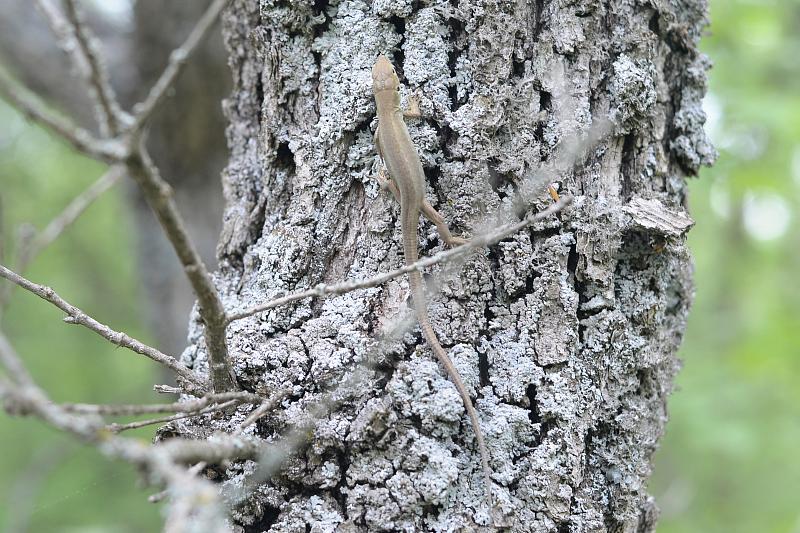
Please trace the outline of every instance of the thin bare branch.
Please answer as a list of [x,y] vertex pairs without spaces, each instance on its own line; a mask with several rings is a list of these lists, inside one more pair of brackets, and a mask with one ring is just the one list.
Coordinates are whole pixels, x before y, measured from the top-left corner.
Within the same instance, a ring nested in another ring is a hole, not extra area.
[[203,461],[213,464],[217,464],[224,461],[233,460],[256,459],[260,453],[269,448],[256,439],[239,436],[233,436],[226,434],[215,434],[207,440],[169,439],[156,446],[165,450],[174,461],[185,464],[191,464]]
[[32,260],[40,253],[51,244],[82,215],[85,210],[90,206],[104,193],[119,181],[125,174],[124,166],[113,166],[107,172],[77,196],[54,218],[48,224],[45,229],[38,233],[29,241],[29,245],[20,250],[20,258],[17,263],[16,270],[21,273],[25,271]]
[[[0,84],[0,92],[10,94],[9,99],[19,107],[44,122],[64,136],[85,153],[110,162],[124,162],[130,175],[134,178],[157,217],[175,250],[198,299],[209,359],[211,383],[215,392],[236,390],[235,378],[229,366],[225,333],[227,322],[224,307],[211,277],[187,231],[172,197],[172,190],[163,179],[139,140],[137,147],[131,152],[131,136],[111,141],[99,141],[85,131],[46,113],[30,99],[25,99],[9,84]],[[82,22],[73,0],[65,0],[68,13],[68,21],[50,0],[36,0],[39,7],[46,15],[63,48],[72,56],[79,70],[88,76],[109,119],[110,133],[116,133],[113,118],[116,114],[114,94],[102,87],[107,83],[103,68],[93,47],[92,39]],[[137,109],[137,120],[127,131],[133,131],[136,138],[141,128],[179,74],[186,60],[209,31],[229,0],[215,0],[201,18],[183,45],[173,52],[169,64],[145,100]],[[98,147],[105,142],[115,149],[112,155]]]
[[46,226],[44,230],[37,235],[34,241],[35,248],[38,253],[53,242],[79,218],[81,214],[101,196],[119,181],[125,174],[124,167],[114,166],[76,197]]
[[239,403],[250,403],[254,404],[263,402],[264,398],[256,394],[243,392],[228,392],[216,394],[209,394],[195,400],[182,401],[166,404],[139,404],[117,405],[91,404],[62,404],[61,406],[66,412],[84,414],[92,414],[106,416],[130,416],[146,414],[179,412],[188,413],[200,411],[212,405],[232,401]]
[[155,109],[166,96],[185,65],[188,59],[208,33],[230,0],[214,0],[201,17],[183,44],[172,51],[167,66],[153,86],[144,101],[134,106],[134,122],[130,130],[134,132],[138,132],[150,117]]
[[83,80],[89,90],[90,96],[95,105],[95,113],[103,135],[112,136],[120,132],[120,123],[124,115],[109,82],[107,73],[96,46],[94,37],[84,23],[82,14],[73,0],[64,0],[66,15],[50,0],[36,0],[36,5],[45,16],[61,49],[70,57],[77,73]]
[[2,332],[0,330],[0,363],[6,370],[11,381],[2,383],[8,389],[13,389],[14,386],[26,386],[33,383],[33,379],[20,359]]
[[541,212],[532,215],[517,223],[504,226],[496,231],[472,239],[464,244],[422,259],[410,265],[404,266],[395,270],[365,279],[339,283],[331,285],[319,284],[311,289],[300,291],[274,299],[254,307],[237,312],[228,314],[228,323],[245,318],[269,309],[307,298],[341,294],[360,289],[375,287],[409,272],[422,269],[463,256],[477,249],[494,244],[532,224],[559,212],[572,202],[572,196],[562,196],[560,200]]
[[0,396],[7,410],[14,414],[36,416],[52,427],[71,434],[84,442],[95,446],[105,455],[125,461],[142,468],[148,475],[148,481],[153,484],[166,484],[168,492],[172,497],[168,510],[166,531],[188,531],[227,532],[226,513],[220,501],[218,492],[212,484],[187,472],[180,464],[187,462],[196,462],[206,457],[212,458],[217,462],[225,460],[227,453],[233,459],[241,459],[257,454],[261,446],[253,441],[240,438],[215,438],[211,441],[191,441],[180,439],[172,439],[162,444],[152,446],[135,439],[128,439],[114,435],[103,428],[101,419],[90,415],[76,415],[68,413],[52,402],[24,370],[21,360],[3,334],[0,332],[0,363],[5,367],[13,381],[6,380],[0,377]]
[[53,289],[32,282],[5,267],[0,264],[0,277],[4,278],[47,301],[64,311],[68,316],[65,321],[69,323],[79,324],[93,331],[113,344],[124,347],[149,358],[171,369],[195,391],[205,391],[208,385],[189,369],[174,358],[121,332],[116,331],[96,320],[60,297]]
[[162,384],[154,384],[153,387],[154,392],[161,394],[168,394],[179,395],[185,392],[181,388],[170,385]]
[[234,435],[238,435],[245,429],[276,408],[280,403],[289,393],[289,389],[278,390],[270,399],[265,401],[257,408],[252,412],[248,416],[232,433]]
[[29,119],[44,126],[58,135],[74,147],[78,151],[95,159],[110,163],[116,162],[125,156],[127,151],[124,145],[118,141],[112,140],[99,139],[86,130],[50,111],[27,91],[12,82],[4,73],[0,72],[0,96]]
[[198,299],[200,316],[205,326],[204,335],[208,352],[211,382],[214,392],[224,392],[236,389],[235,379],[229,364],[225,332],[227,321],[225,310],[217,290],[209,273],[187,231],[183,220],[174,201],[172,188],[161,178],[158,168],[152,162],[149,155],[143,146],[139,146],[138,150],[127,162],[129,172],[139,186],[147,202],[156,215],[179,259]]
[[64,15],[52,0],[34,0],[35,5],[45,17],[54,35],[59,46],[62,50],[70,59],[80,76],[85,78],[89,76],[90,66],[88,63],[88,58],[83,54],[76,37],[74,28],[68,21]]
[[117,433],[128,430],[137,429],[151,425],[164,423],[176,420],[193,417],[229,408],[238,404],[239,402],[235,400],[231,400],[220,404],[216,404],[194,412],[180,413],[174,415],[126,423],[112,423],[105,428],[114,433]]
[[[207,467],[207,463],[205,461],[201,461],[187,469],[187,473],[193,476],[195,476]],[[157,503],[161,501],[168,496],[168,491],[161,491],[148,497],[148,501],[151,503]]]
[[74,0],[64,0],[66,15],[81,53],[89,67],[85,75],[86,81],[98,108],[98,121],[103,131],[112,136],[120,132],[123,113],[119,105],[114,91],[109,82],[108,74],[96,43],[97,39],[85,23],[83,14]]

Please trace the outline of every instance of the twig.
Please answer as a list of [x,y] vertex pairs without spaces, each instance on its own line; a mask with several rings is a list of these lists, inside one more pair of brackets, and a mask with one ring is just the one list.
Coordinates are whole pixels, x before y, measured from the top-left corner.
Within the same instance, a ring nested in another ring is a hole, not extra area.
[[[212,437],[213,441],[192,441],[176,438],[151,447],[137,439],[128,439],[114,435],[103,429],[101,421],[89,415],[74,415],[66,412],[50,400],[28,375],[18,356],[2,333],[0,333],[0,362],[6,369],[12,381],[0,377],[0,397],[4,402],[7,410],[16,414],[36,416],[52,427],[71,434],[84,442],[95,446],[105,455],[126,461],[143,469],[148,475],[147,480],[154,484],[165,483],[173,499],[168,509],[166,531],[227,531],[226,514],[220,501],[217,489],[209,482],[189,474],[179,463],[207,460],[218,462],[228,458],[239,459],[256,456],[262,447],[253,441],[240,438]],[[169,529],[177,524],[183,529]]]
[[236,405],[240,402],[234,400],[210,406],[195,412],[179,413],[174,415],[144,420],[121,424],[122,423],[112,423],[105,428],[114,433],[118,433],[126,430],[137,429],[150,425],[159,424],[176,420],[193,417],[225,409]]
[[203,461],[212,464],[218,464],[225,461],[251,459],[257,458],[261,452],[269,448],[255,439],[224,434],[215,434],[207,440],[194,440],[175,438],[167,440],[155,446],[163,450],[176,462],[187,464],[191,464]]
[[18,357],[3,333],[0,330],[0,364],[6,368],[10,381],[4,380],[0,375],[0,384],[6,389],[10,390],[17,386],[26,386],[34,382],[32,378],[19,357]]
[[109,82],[108,75],[96,45],[96,38],[84,23],[83,16],[74,0],[64,0],[67,18],[69,22],[80,52],[88,66],[88,71],[84,73],[85,80],[97,105],[98,111],[98,121],[101,126],[102,131],[106,132],[113,136],[120,132],[120,120],[123,115],[115,94]]
[[257,421],[271,411],[288,395],[289,391],[287,388],[276,392],[270,399],[263,402],[259,407],[252,411],[244,421],[236,427],[232,433],[234,435],[238,435],[242,433],[242,431]]
[[[187,474],[195,476],[201,471],[206,468],[207,464],[204,460],[198,463],[187,469]],[[168,495],[168,491],[161,491],[148,497],[148,502],[153,503],[157,503],[161,501]]]
[[209,394],[196,400],[183,401],[166,404],[139,404],[117,405],[95,404],[62,404],[61,406],[66,412],[84,414],[90,414],[106,416],[130,416],[146,414],[179,412],[188,413],[199,411],[211,405],[233,401],[237,403],[260,403],[265,400],[259,395],[247,392],[228,392],[216,394]]
[[360,289],[374,287],[414,270],[420,270],[467,254],[473,250],[494,244],[530,225],[562,210],[572,202],[572,196],[563,196],[558,201],[542,211],[528,217],[517,223],[504,226],[498,230],[482,236],[478,236],[464,244],[422,259],[410,265],[404,266],[395,270],[365,279],[345,282],[331,285],[319,284],[313,288],[289,294],[241,311],[228,314],[228,323],[245,318],[266,310],[306,298],[342,294]]
[[[0,92],[9,94],[10,101],[32,116],[47,124],[84,152],[104,161],[124,163],[129,173],[138,184],[176,252],[198,300],[208,355],[212,388],[216,392],[236,390],[236,382],[229,365],[225,332],[227,321],[224,307],[211,277],[187,231],[172,197],[172,190],[162,178],[143,145],[140,134],[142,126],[169,89],[181,71],[186,60],[209,31],[229,0],[215,0],[200,19],[183,45],[173,52],[169,63],[143,103],[137,107],[135,120],[119,139],[100,141],[87,132],[48,114],[31,100],[20,96],[10,83],[0,83]],[[98,92],[103,92],[106,103],[102,105],[113,117],[115,102],[113,93],[102,88],[104,77],[101,64],[92,50],[91,40],[75,9],[74,0],[66,0],[71,22],[66,20],[50,0],[37,0],[37,4],[46,15],[63,48],[72,56],[77,66],[87,72]],[[109,144],[101,149],[102,142]]]
[[32,282],[5,267],[0,264],[0,276],[12,282],[56,306],[69,316],[63,320],[69,323],[79,324],[86,327],[116,345],[125,347],[135,352],[145,356],[173,370],[178,376],[186,381],[194,391],[204,391],[208,388],[206,383],[189,369],[174,358],[121,332],[116,331],[99,322],[62,298],[53,289]]
[[140,145],[135,154],[127,161],[129,172],[139,186],[147,202],[156,215],[179,259],[198,299],[200,316],[205,326],[204,333],[208,355],[212,387],[214,392],[224,392],[236,389],[236,383],[228,361],[227,346],[225,332],[227,321],[225,310],[217,290],[209,273],[187,231],[183,220],[174,202],[172,188],[163,180],[144,147]]
[[75,69],[81,77],[88,78],[90,74],[90,66],[88,62],[88,58],[83,54],[77,39],[74,26],[68,22],[64,15],[56,5],[50,0],[34,0],[35,5],[45,17],[50,28],[55,37],[59,47],[70,59]]
[[116,140],[98,139],[88,131],[61,117],[49,111],[28,92],[15,85],[6,75],[0,72],[0,95],[29,119],[48,128],[68,142],[78,151],[98,160],[110,163],[116,162],[125,156],[127,152],[125,145]]
[[181,388],[170,385],[162,384],[154,384],[153,387],[154,392],[161,394],[168,394],[179,395],[185,392]]
[[102,176],[77,196],[54,218],[48,224],[45,229],[35,235],[23,249],[19,251],[20,258],[17,263],[16,270],[21,273],[25,271],[32,260],[43,250],[51,244],[82,215],[85,210],[90,206],[104,193],[119,181],[125,173],[124,167],[118,166],[113,166]]
[[165,97],[184,67],[188,59],[213,26],[219,16],[230,0],[215,0],[206,10],[182,45],[172,51],[167,66],[153,86],[144,101],[133,106],[134,120],[130,130],[134,132],[139,131],[152,114],[155,109]]
[[33,243],[37,253],[51,244],[80,217],[80,215],[102,195],[118,182],[125,174],[124,168],[120,166],[113,166],[102,176],[71,201],[35,238]]

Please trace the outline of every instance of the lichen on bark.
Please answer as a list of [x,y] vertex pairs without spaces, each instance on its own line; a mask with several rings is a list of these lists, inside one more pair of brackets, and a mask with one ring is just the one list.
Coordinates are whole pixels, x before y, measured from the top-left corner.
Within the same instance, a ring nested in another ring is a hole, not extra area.
[[[235,87],[225,105],[231,158],[224,176],[227,207],[219,248],[221,267],[216,280],[229,310],[245,308],[293,290],[389,270],[402,263],[397,204],[376,186],[370,66],[379,52],[392,58],[404,80],[403,96],[419,93],[424,119],[408,124],[428,175],[428,198],[458,234],[472,235],[546,206],[545,178],[576,199],[558,218],[541,222],[449,269],[433,269],[429,309],[434,327],[475,400],[489,448],[497,498],[512,532],[653,531],[658,509],[646,490],[651,458],[666,423],[666,402],[678,364],[676,355],[692,296],[691,261],[683,240],[687,227],[685,178],[715,156],[702,130],[706,59],[695,49],[706,13],[705,0],[603,2],[598,0],[511,2],[481,0],[413,2],[347,0],[310,2],[265,0],[234,2],[223,22]],[[233,520],[245,531],[453,531],[478,529],[489,524],[474,436],[457,394],[415,328],[384,347],[374,371],[355,383],[347,379],[369,356],[388,324],[408,307],[409,290],[402,278],[380,286],[326,299],[304,301],[235,322],[229,328],[229,349],[240,384],[249,391],[292,390],[282,407],[247,431],[271,441],[304,419],[307,407],[340,385],[336,408],[317,423],[309,442],[289,459],[280,472],[237,506]],[[201,371],[207,363],[196,324],[184,359]],[[442,248],[432,225],[423,221],[418,238],[423,256]],[[204,422],[205,430],[233,428],[247,413]],[[237,483],[253,465],[243,464],[219,473]],[[172,431],[202,435],[202,429],[178,422]]]

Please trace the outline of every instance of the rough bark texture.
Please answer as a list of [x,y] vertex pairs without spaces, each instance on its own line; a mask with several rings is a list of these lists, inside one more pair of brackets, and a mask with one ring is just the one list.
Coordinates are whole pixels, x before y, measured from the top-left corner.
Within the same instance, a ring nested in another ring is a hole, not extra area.
[[[706,12],[705,0],[441,1],[243,1],[236,1],[223,22],[235,87],[226,104],[231,159],[224,178],[227,207],[219,249],[221,266],[217,282],[230,309],[243,308],[292,290],[393,269],[402,263],[397,204],[375,183],[374,113],[369,70],[379,52],[393,58],[408,91],[419,91],[425,118],[409,126],[428,173],[428,197],[458,234],[470,235],[546,205],[542,179],[557,182],[576,202],[560,216],[491,247],[444,276],[434,272],[440,290],[431,294],[430,313],[434,327],[472,392],[487,439],[498,497],[512,531],[558,532],[653,531],[658,509],[646,490],[651,458],[667,420],[665,404],[678,364],[676,356],[692,295],[691,262],[682,237],[692,223],[685,211],[686,178],[715,156],[702,131],[706,60],[696,49]],[[372,375],[339,395],[345,400],[316,426],[309,446],[299,451],[270,483],[263,485],[233,513],[243,531],[470,531],[489,523],[474,437],[458,396],[415,328],[392,345]],[[278,309],[230,325],[230,349],[241,386],[252,391],[291,385],[292,393],[282,408],[248,430],[271,440],[303,419],[304,409],[326,391],[341,385],[410,297],[404,278],[380,287]],[[184,359],[201,371],[207,362],[197,325]],[[433,227],[425,221],[418,236],[423,256],[441,248]],[[241,484],[252,464],[229,467],[227,484]],[[194,435],[209,430],[180,423],[171,430]],[[213,427],[230,428],[244,417],[239,413]],[[574,136],[598,138],[569,148]]]

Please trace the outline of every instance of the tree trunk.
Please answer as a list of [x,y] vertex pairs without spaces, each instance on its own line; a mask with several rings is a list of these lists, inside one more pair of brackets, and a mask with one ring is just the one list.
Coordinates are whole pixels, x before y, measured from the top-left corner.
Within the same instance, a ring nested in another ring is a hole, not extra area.
[[[705,0],[486,2],[482,1],[283,3],[234,1],[223,23],[235,85],[226,105],[231,158],[223,179],[227,204],[221,240],[218,283],[229,309],[245,308],[290,291],[391,270],[402,264],[398,204],[377,187],[370,68],[379,52],[392,57],[408,93],[420,94],[424,119],[408,123],[428,177],[428,196],[457,234],[470,236],[547,206],[545,179],[576,199],[566,211],[469,257],[462,265],[431,271],[429,307],[433,326],[472,394],[490,451],[495,493],[512,532],[653,531],[658,509],[646,489],[653,454],[666,422],[666,400],[679,365],[676,356],[692,295],[691,261],[682,236],[692,223],[686,214],[686,176],[714,159],[702,130],[706,59],[695,49],[707,13]],[[330,390],[340,389],[336,409],[316,424],[311,441],[233,512],[243,531],[470,531],[489,521],[474,434],[458,396],[414,325],[399,341],[380,344],[377,340],[410,303],[405,277],[378,287],[278,308],[230,325],[230,351],[241,386],[252,391],[292,387],[283,407],[248,430],[272,440],[303,421],[306,409]],[[418,237],[422,256],[443,248],[432,225],[424,220]],[[364,380],[348,378],[377,345],[384,355]],[[201,370],[206,362],[197,324],[191,331],[197,345],[184,356]],[[229,467],[227,484],[241,485],[252,464]],[[230,429],[243,419],[208,421],[215,428]],[[176,422],[174,431],[195,434],[200,428]]]

